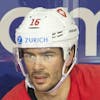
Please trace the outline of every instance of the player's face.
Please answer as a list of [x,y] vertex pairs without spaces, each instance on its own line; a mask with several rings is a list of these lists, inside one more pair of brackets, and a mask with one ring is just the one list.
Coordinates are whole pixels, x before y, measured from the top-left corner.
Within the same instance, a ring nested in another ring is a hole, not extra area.
[[62,68],[64,62],[62,53],[60,48],[39,48],[37,49],[25,49],[24,52],[24,58],[26,66],[29,76],[30,79],[32,84],[33,84],[36,90],[41,91],[47,91],[55,86],[57,83],[61,78]]

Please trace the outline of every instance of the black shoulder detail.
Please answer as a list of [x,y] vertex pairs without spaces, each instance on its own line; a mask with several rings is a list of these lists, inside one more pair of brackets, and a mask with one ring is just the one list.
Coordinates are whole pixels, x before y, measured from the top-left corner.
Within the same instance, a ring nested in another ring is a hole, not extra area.
[[28,87],[28,93],[31,99],[32,100],[37,100],[36,95],[35,97],[34,89]]

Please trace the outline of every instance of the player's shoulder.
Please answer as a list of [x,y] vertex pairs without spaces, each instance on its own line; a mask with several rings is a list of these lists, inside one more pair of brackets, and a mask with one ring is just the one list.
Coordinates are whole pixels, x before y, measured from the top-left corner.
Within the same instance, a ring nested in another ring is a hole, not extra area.
[[[23,93],[25,91],[25,81],[24,80],[22,81],[9,91],[2,99],[2,100],[10,100],[10,98],[16,97],[15,96],[19,95],[20,93]],[[11,99],[11,100],[13,100]]]
[[76,64],[75,67],[76,70],[79,71],[80,71],[84,73],[84,72],[87,73],[100,73],[100,64]]
[[72,70],[70,75],[71,77],[71,83],[72,81],[71,85],[72,83],[71,88],[72,89],[71,92],[73,96],[73,92],[77,93],[81,98],[85,98],[82,100],[99,100],[100,98],[100,65],[94,64],[76,64]]
[[76,64],[74,68],[72,73],[75,74],[74,77],[76,74],[76,77],[82,79],[80,78],[91,79],[91,80],[94,79],[92,80],[100,79],[100,65],[98,64]]
[[[88,100],[99,100],[100,98],[100,65],[94,64],[79,64],[75,65],[72,71],[71,75],[72,77],[71,76],[74,85],[77,85],[75,86],[79,88],[77,89],[79,92],[81,96],[83,96],[82,98],[86,96],[85,94],[87,94],[89,98]],[[92,99],[91,97],[92,94]],[[84,100],[86,100],[85,98]]]
[[13,88],[10,92],[15,92],[13,93],[17,92],[18,92],[18,93],[24,89],[25,89],[25,81],[23,80]]

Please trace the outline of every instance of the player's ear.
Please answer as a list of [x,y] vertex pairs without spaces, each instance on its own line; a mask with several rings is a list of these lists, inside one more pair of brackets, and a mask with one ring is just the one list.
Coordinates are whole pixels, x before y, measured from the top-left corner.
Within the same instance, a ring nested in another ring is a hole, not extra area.
[[68,70],[68,66],[69,68],[73,62],[73,60],[75,53],[75,45],[73,45],[69,52],[69,57],[67,63],[66,61],[66,66]]

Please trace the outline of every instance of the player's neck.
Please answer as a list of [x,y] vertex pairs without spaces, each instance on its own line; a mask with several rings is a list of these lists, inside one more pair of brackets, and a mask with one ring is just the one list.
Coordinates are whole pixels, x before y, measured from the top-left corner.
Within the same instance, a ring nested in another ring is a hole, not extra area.
[[71,85],[70,81],[70,77],[68,76],[65,80],[60,87],[51,93],[41,93],[36,91],[35,93],[38,100],[66,100],[67,97],[69,93],[70,87],[70,83]]

